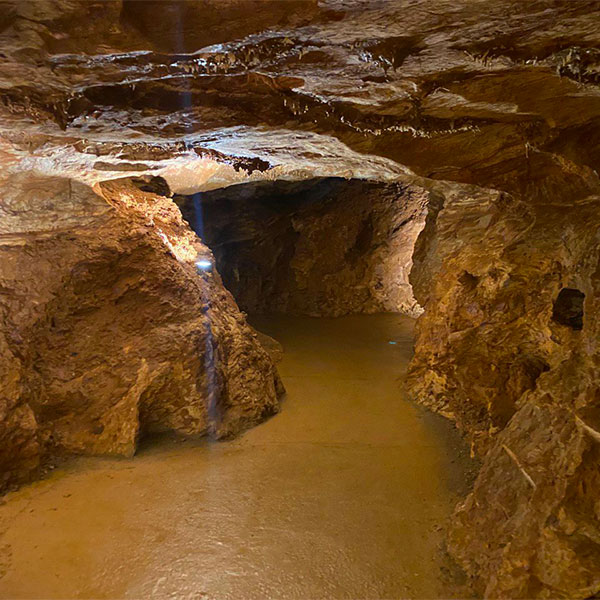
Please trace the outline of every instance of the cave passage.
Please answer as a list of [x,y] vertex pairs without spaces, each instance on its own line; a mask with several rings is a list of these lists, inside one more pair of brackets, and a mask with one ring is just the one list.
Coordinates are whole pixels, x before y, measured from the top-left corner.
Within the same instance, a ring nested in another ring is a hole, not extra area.
[[357,313],[396,312],[417,316],[421,310],[413,296],[409,278],[415,241],[424,224],[426,196],[423,190],[398,183],[385,183],[337,178],[316,178],[303,181],[273,181],[242,184],[212,191],[174,198],[187,222],[214,252],[217,268],[227,289],[232,292],[240,308],[250,314],[279,313],[318,316],[338,316]]
[[2,541],[12,554],[2,556],[2,597],[169,597],[246,598],[451,597],[454,588],[441,576],[442,561],[439,546],[443,538],[442,526],[466,488],[470,463],[466,446],[450,422],[409,402],[397,383],[412,354],[413,318],[389,314],[317,319],[285,316],[267,316],[254,319],[254,326],[281,341],[285,352],[279,369],[288,394],[280,414],[234,440],[221,443],[156,439],[146,443],[133,461],[85,458],[55,471],[48,479],[10,494],[0,509]]
[[[42,482],[9,495],[0,510],[3,540],[12,553],[0,563],[3,597],[185,597],[236,598],[449,597],[457,585],[440,550],[445,523],[458,499],[466,493],[472,467],[465,444],[449,421],[417,407],[407,399],[400,383],[412,354],[414,318],[420,311],[408,279],[415,240],[424,223],[425,195],[406,185],[321,177],[305,181],[256,183],[174,198],[186,220],[211,249],[223,281],[260,335],[262,345],[275,359],[283,357],[278,368],[287,392],[280,414],[239,437],[223,443],[147,434],[134,461],[82,458],[64,465]],[[158,177],[136,185],[140,190],[166,197],[168,190]]]
[[0,0],[0,598],[139,598],[197,600],[447,598],[600,600],[600,0]]

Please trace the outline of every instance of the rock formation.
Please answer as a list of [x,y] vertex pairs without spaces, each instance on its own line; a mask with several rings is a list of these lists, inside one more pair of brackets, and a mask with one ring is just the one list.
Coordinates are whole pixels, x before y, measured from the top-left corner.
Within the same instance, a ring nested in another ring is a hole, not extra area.
[[477,452],[485,458],[474,491],[457,510],[450,534],[450,548],[470,574],[477,575],[486,597],[589,597],[600,587],[600,505],[598,501],[600,478],[600,404],[598,394],[598,272],[600,222],[598,215],[599,194],[557,202],[520,200],[499,192],[484,194],[477,189],[453,198],[430,212],[427,233],[418,242],[414,261],[423,269],[414,280],[416,297],[427,309],[417,325],[417,343],[410,376],[411,389],[422,402],[454,419],[469,435]]
[[279,380],[272,362],[237,309],[216,272],[197,271],[197,256],[208,257],[209,251],[184,224],[175,205],[164,197],[142,192],[126,181],[99,185],[98,195],[85,185],[65,179],[42,177],[22,172],[3,181],[0,239],[2,336],[0,341],[3,382],[0,427],[0,467],[3,485],[27,479],[48,457],[82,453],[132,455],[140,433],[165,430],[185,434],[209,434],[219,437],[232,435],[278,410]]
[[[0,15],[0,155],[3,164],[0,365],[2,380],[0,463],[11,478],[34,469],[42,448],[60,447],[70,451],[131,451],[138,427],[229,433],[276,407],[274,370],[215,273],[196,273],[192,258],[177,259],[177,252],[208,253],[181,222],[169,193],[186,209],[189,198],[200,192],[216,221],[228,218],[217,198],[232,210],[231,229],[213,224],[206,229],[227,282],[249,309],[329,313],[415,306],[392,295],[378,296],[367,275],[397,252],[391,235],[399,212],[412,218],[406,241],[422,227],[423,200],[427,200],[425,223],[415,245],[410,283],[424,313],[419,319],[409,386],[417,400],[455,420],[484,462],[472,493],[458,508],[449,533],[449,547],[481,593],[491,597],[588,597],[600,591],[600,407],[598,397],[598,202],[600,198],[600,3],[557,1],[390,0],[386,2],[322,1],[277,2],[203,2],[202,27],[194,2],[162,2],[34,0],[2,3]],[[313,205],[242,204],[234,190],[210,192],[233,184],[286,183],[325,178],[363,179]],[[369,236],[368,218],[384,245],[370,245],[352,270],[347,255]],[[219,403],[202,392],[211,376],[204,362],[218,363]],[[286,276],[263,297],[266,271],[276,265]],[[257,281],[245,282],[250,244],[265,248],[253,256]],[[331,236],[336,249],[324,263],[314,257]],[[330,298],[334,286],[359,286],[357,299],[345,290]],[[259,229],[262,218],[279,228],[277,235]],[[281,261],[273,253],[282,241],[290,256]],[[120,416],[128,410],[140,415],[125,422]],[[237,217],[245,210],[249,236]],[[96,186],[104,201],[81,185]],[[404,253],[399,264],[404,269],[412,259]],[[403,273],[388,288],[407,282]]]

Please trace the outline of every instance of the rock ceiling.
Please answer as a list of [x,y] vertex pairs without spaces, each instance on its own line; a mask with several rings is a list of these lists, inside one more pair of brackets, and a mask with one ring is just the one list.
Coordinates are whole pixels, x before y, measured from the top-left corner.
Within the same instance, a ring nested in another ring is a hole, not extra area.
[[250,176],[303,177],[307,174],[391,178],[403,172],[401,165],[427,177],[523,191],[531,180],[532,165],[540,174],[560,162],[563,170],[592,169],[599,156],[598,144],[600,60],[597,2],[476,2],[470,1],[292,2],[244,2],[237,0],[208,4],[198,12],[187,2],[96,2],[27,1],[5,6],[1,33],[0,82],[2,94],[2,137],[15,161],[27,155],[27,168],[68,172],[80,178],[109,178],[120,172],[151,170],[163,174],[175,188],[215,187]]

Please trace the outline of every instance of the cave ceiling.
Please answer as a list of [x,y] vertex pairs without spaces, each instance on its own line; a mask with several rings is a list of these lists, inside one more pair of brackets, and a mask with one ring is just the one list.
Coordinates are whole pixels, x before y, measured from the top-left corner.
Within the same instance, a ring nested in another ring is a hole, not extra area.
[[261,178],[299,179],[329,175],[393,181],[410,175],[466,183],[527,195],[539,179],[552,189],[587,195],[596,186],[600,147],[600,2],[591,2],[431,0],[244,2],[204,2],[200,11],[194,2],[76,2],[41,0],[2,3],[0,46],[0,131],[4,163],[13,169],[31,169],[68,176],[89,183],[130,174],[151,173],[164,176],[175,191],[185,193]]

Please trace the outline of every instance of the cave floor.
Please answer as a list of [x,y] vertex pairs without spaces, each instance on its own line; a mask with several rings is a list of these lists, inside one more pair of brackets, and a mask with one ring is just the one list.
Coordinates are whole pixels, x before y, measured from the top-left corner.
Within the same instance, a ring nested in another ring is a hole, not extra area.
[[282,342],[286,353],[279,367],[288,392],[280,414],[233,441],[216,443],[159,438],[146,441],[134,459],[78,459],[55,469],[49,477],[6,496],[0,508],[0,597],[5,598],[290,598],[428,598],[453,596],[454,583],[441,548],[444,524],[460,496],[466,492],[473,468],[465,446],[450,423],[417,407],[402,396],[400,379],[411,356],[413,320],[396,314],[327,319],[276,317],[253,318],[253,325]]

